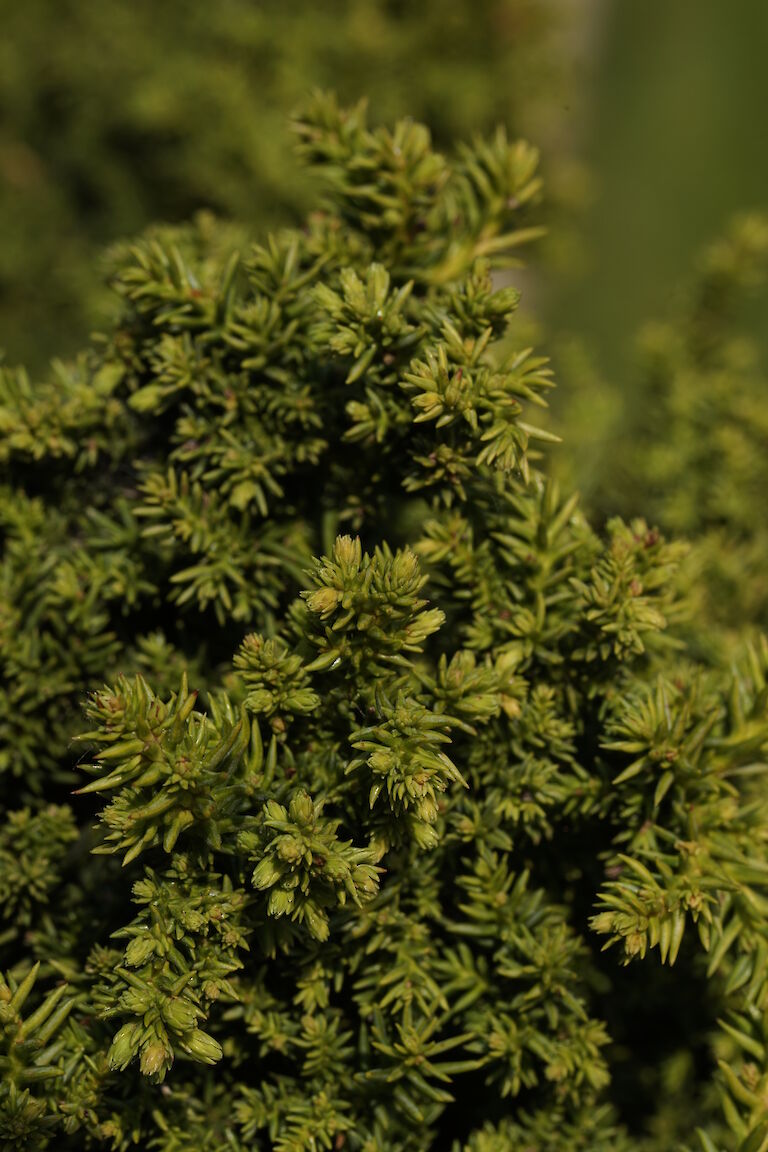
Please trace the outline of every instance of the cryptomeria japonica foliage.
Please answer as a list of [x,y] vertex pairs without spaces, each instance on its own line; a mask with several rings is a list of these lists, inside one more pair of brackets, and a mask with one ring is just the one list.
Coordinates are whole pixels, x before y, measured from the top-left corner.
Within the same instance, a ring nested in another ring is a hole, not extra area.
[[421,1152],[571,1152],[661,1152],[684,1144],[701,1152],[768,1148],[766,814],[762,791],[768,650],[753,645],[725,673],[697,667],[679,639],[689,591],[679,569],[682,551],[645,522],[612,520],[601,537],[542,471],[536,415],[552,382],[545,360],[514,344],[515,290],[491,276],[534,231],[525,218],[539,191],[534,151],[499,134],[443,158],[417,123],[370,131],[363,113],[320,97],[296,126],[303,156],[327,178],[328,198],[305,226],[248,248],[232,230],[211,224],[152,235],[117,256],[113,282],[124,303],[116,328],[40,383],[9,369],[2,374],[2,745],[0,1134],[4,1148]]

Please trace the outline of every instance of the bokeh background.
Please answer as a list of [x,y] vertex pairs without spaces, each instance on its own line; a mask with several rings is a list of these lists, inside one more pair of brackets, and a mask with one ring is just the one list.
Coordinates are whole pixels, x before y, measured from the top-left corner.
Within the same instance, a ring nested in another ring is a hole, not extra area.
[[[292,110],[314,86],[334,87],[344,101],[368,96],[375,120],[406,114],[428,121],[441,147],[502,122],[541,146],[549,238],[532,257],[527,298],[555,354],[566,421],[570,376],[600,380],[605,411],[592,419],[592,435],[604,439],[606,412],[643,400],[633,382],[635,332],[649,317],[663,315],[678,283],[685,280],[701,249],[738,210],[768,206],[768,151],[766,147],[768,4],[759,0],[470,0],[218,0],[212,4],[189,0],[0,0],[0,343],[8,363],[23,362],[39,374],[50,357],[72,354],[109,315],[110,298],[103,288],[103,248],[157,220],[179,221],[204,208],[239,220],[255,232],[298,217],[313,193],[296,165],[286,124]],[[764,299],[749,304],[748,325],[760,341],[768,314]]]
[[[633,333],[643,320],[666,311],[669,295],[688,274],[701,248],[717,236],[735,212],[768,208],[768,66],[768,5],[760,0],[741,0],[734,5],[712,0],[623,0],[595,5],[595,33],[589,65],[580,76],[588,99],[581,155],[593,179],[593,196],[582,221],[582,260],[569,283],[553,290],[557,320],[580,334],[593,346],[603,368],[611,374],[628,369]],[[767,317],[759,300],[754,301],[754,327]],[[579,0],[567,8],[569,19],[578,20]]]

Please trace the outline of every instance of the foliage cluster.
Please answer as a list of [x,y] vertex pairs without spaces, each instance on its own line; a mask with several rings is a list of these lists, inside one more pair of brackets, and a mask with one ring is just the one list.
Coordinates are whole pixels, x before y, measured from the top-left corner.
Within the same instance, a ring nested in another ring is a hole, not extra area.
[[112,281],[122,303],[118,323],[79,357],[35,381],[20,369],[0,374],[2,776],[0,983],[0,1141],[5,1149],[303,1150],[505,1152],[670,1152],[763,1152],[768,1147],[767,814],[763,785],[768,727],[768,647],[751,643],[726,670],[697,663],[686,643],[692,588],[684,550],[641,519],[612,519],[600,534],[547,476],[537,415],[553,382],[545,360],[515,342],[516,291],[491,277],[536,230],[529,217],[540,190],[534,150],[499,133],[444,158],[418,123],[369,130],[363,112],[320,97],[295,125],[304,157],[327,182],[326,200],[300,230],[282,231],[245,251],[236,232],[206,219],[184,230],[160,229],[117,254]]

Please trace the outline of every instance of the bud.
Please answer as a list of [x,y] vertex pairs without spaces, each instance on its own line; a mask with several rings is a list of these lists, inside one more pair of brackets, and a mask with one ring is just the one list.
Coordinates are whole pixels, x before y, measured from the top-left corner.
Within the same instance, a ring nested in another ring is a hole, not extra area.
[[274,889],[271,894],[268,906],[268,910],[270,915],[277,917],[290,913],[293,909],[295,901],[293,892],[282,889]]
[[186,909],[182,911],[180,919],[184,926],[189,930],[195,932],[201,931],[205,925],[205,916],[196,909]]
[[362,894],[363,896],[372,897],[378,892],[379,886],[379,878],[375,869],[369,865],[360,865],[355,868],[353,878],[353,883],[358,897]]
[[252,831],[243,831],[238,836],[238,845],[242,851],[250,855],[257,851],[259,847],[259,839],[258,834]]
[[290,817],[293,822],[305,826],[310,824],[314,819],[315,812],[313,803],[309,795],[304,790],[299,790],[294,795],[291,801],[289,811]]
[[304,920],[312,936],[319,941],[323,942],[327,940],[329,935],[329,927],[327,918],[323,912],[316,908],[313,904],[308,902],[304,907]]
[[248,662],[249,658],[254,658],[254,663],[258,663],[258,658],[265,643],[263,636],[257,633],[251,633],[246,636],[242,642],[240,652],[236,658],[235,663],[239,666],[245,666]]
[[246,700],[247,705],[250,710],[256,713],[268,712],[272,706],[273,700],[273,694],[269,689],[262,687],[253,690],[247,695]]
[[153,954],[155,950],[155,941],[149,937],[134,937],[128,945],[125,951],[125,961],[128,966],[133,967],[138,967],[145,963]]
[[107,1057],[110,1068],[122,1070],[129,1064],[136,1054],[142,1029],[138,1022],[134,1021],[123,1025],[113,1038]]
[[401,593],[413,590],[414,582],[419,578],[419,562],[414,552],[409,549],[405,549],[396,555],[392,563],[391,576],[391,582],[394,589]]
[[285,821],[287,818],[287,812],[285,808],[274,800],[269,800],[264,806],[264,814],[269,820],[280,821]]
[[368,759],[368,763],[372,772],[379,773],[383,775],[389,773],[396,764],[397,760],[395,753],[389,749],[378,749],[372,753]]
[[349,876],[350,872],[350,867],[343,857],[337,854],[332,854],[326,859],[324,867],[322,869],[326,877],[334,882],[341,882]]
[[645,950],[645,938],[643,934],[638,932],[633,932],[626,937],[625,942],[625,949],[628,956],[644,955]]
[[428,824],[433,824],[437,819],[439,810],[438,805],[434,797],[429,796],[423,798],[418,802],[417,809],[418,818]]
[[157,1039],[144,1046],[141,1054],[140,1063],[141,1070],[144,1075],[161,1081],[173,1063],[173,1054],[170,1046]]
[[259,862],[252,875],[252,882],[255,888],[262,890],[271,887],[280,880],[283,871],[271,857],[266,857]]
[[280,859],[289,864],[297,863],[303,854],[303,846],[296,836],[285,835],[278,838],[275,842],[273,846]]
[[433,826],[419,821],[418,819],[413,819],[410,823],[410,830],[414,840],[419,848],[423,850],[430,850],[437,846],[439,842],[439,838],[437,833]]
[[431,409],[441,406],[441,398],[438,392],[433,390],[429,390],[419,394],[413,398],[414,407],[426,409]]
[[293,693],[289,699],[289,703],[292,710],[297,713],[310,713],[320,705],[320,698],[315,692],[310,689],[301,689]]
[[152,1006],[152,996],[148,987],[144,992],[136,988],[130,987],[121,995],[121,1005],[130,1012],[138,1016],[142,1016]]
[[222,1049],[219,1043],[211,1036],[202,1030],[194,1029],[184,1037],[181,1045],[187,1053],[200,1062],[208,1064],[213,1064],[222,1058]]
[[339,565],[345,568],[356,567],[360,564],[362,557],[361,543],[358,537],[354,541],[350,536],[344,535],[336,538],[333,554],[333,557]]
[[335,610],[341,597],[341,592],[335,589],[323,587],[310,594],[307,599],[307,604],[310,610],[324,618],[332,614]]
[[174,1031],[185,1032],[194,1027],[200,1012],[189,1000],[170,997],[162,1007],[162,1014],[164,1019]]

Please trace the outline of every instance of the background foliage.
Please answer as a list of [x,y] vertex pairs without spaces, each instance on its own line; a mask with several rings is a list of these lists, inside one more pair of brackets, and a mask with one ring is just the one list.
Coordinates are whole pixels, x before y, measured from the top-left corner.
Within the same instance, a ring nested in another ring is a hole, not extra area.
[[283,126],[289,113],[316,85],[332,86],[348,101],[367,94],[383,117],[410,114],[428,121],[440,144],[506,123],[512,132],[534,129],[537,139],[557,131],[560,54],[556,41],[560,18],[555,0],[426,0],[418,6],[393,0],[340,0],[286,5],[275,0],[226,0],[213,4],[131,2],[82,3],[77,0],[31,0],[30,5],[3,4],[0,50],[0,344],[12,359],[40,369],[48,357],[76,350],[102,315],[102,247],[158,221],[183,221],[201,207],[258,227],[297,219],[313,196],[305,174],[301,176]]
[[723,236],[703,252],[689,281],[671,298],[667,315],[643,326],[635,342],[636,362],[626,375],[632,386],[622,395],[603,378],[581,348],[563,349],[572,387],[563,402],[559,417],[584,449],[562,453],[556,460],[559,470],[580,488],[596,515],[606,517],[618,511],[631,516],[643,509],[654,523],[693,543],[687,564],[704,597],[695,615],[708,623],[695,641],[716,658],[726,658],[730,641],[751,624],[764,629],[768,623],[768,585],[764,576],[768,550],[768,522],[765,515],[768,385],[762,363],[760,340],[751,332],[750,302],[762,293],[768,249],[768,219],[756,213],[735,218]]

